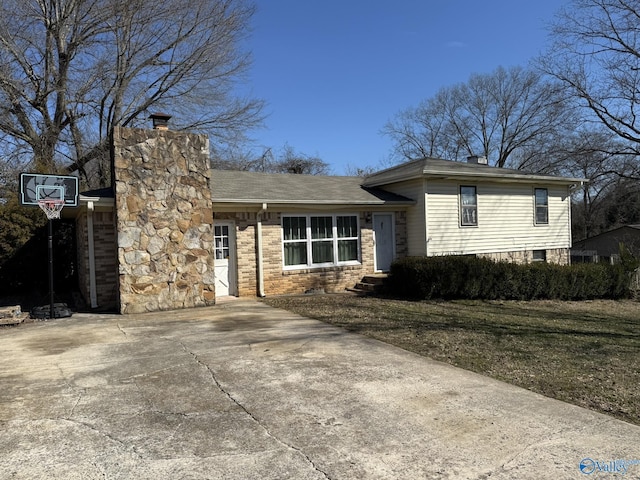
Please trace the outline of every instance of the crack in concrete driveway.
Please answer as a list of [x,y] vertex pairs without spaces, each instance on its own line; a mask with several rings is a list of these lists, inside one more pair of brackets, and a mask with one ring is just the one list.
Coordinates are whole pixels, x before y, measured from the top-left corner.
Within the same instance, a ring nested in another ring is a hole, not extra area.
[[262,428],[267,435],[278,443],[300,454],[309,464],[312,468],[323,475],[327,480],[331,480],[327,473],[321,470],[305,452],[299,448],[283,440],[272,434],[267,426],[262,422],[242,404],[228,391],[225,389],[216,377],[214,370],[208,365],[200,360],[196,354],[188,350],[184,343],[179,342],[184,351],[191,355],[197,364],[206,369],[210,375],[213,383],[233,404],[237,406],[243,411],[258,425]]

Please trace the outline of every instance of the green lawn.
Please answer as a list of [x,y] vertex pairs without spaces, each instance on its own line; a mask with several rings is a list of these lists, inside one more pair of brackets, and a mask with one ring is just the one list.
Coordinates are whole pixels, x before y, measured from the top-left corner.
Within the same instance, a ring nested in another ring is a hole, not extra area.
[[272,297],[264,299],[265,303],[326,322],[397,346],[416,353],[520,386],[545,395],[608,414],[633,423],[640,425],[640,396],[637,391],[640,384],[640,303],[632,301],[596,301],[574,302],[544,301],[522,302],[513,301],[489,302],[479,301],[417,302],[340,294]]

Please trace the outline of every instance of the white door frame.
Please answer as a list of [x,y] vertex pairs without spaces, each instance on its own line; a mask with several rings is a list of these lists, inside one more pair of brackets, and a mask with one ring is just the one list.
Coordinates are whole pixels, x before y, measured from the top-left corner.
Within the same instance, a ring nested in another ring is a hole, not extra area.
[[[221,226],[219,227],[228,226],[229,255],[227,262],[227,279],[229,287],[228,296],[237,296],[238,291],[237,276],[237,251],[235,222],[228,220],[214,221],[213,227],[214,239],[213,251],[214,257],[214,277],[215,273],[216,262],[220,262],[215,257],[216,252],[215,237],[215,227]],[[216,290],[216,296],[220,295]]]
[[375,217],[384,215],[390,217],[391,223],[391,234],[390,232],[392,249],[391,254],[391,263],[396,257],[396,251],[395,228],[395,216],[394,212],[380,212],[372,214],[372,226],[374,246],[374,271],[377,272],[389,271],[379,268],[378,263],[377,244],[375,226],[376,224]]

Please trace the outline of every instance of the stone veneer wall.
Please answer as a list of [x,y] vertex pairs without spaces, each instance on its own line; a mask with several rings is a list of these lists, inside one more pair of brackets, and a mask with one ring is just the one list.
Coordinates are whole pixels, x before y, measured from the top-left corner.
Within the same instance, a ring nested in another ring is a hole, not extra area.
[[215,302],[212,228],[213,218],[210,184],[209,144],[206,135],[188,134],[166,130],[149,130],[116,128],[114,135],[114,173],[119,274],[119,301],[121,314],[184,308],[209,305]]
[[[361,246],[361,265],[291,270],[283,270],[281,214],[277,212],[268,212],[263,215],[262,226],[263,250],[263,268],[264,290],[266,295],[293,294],[303,293],[308,290],[321,289],[327,292],[341,292],[348,288],[352,288],[365,275],[374,273],[374,251],[371,212],[360,212]],[[244,213],[216,213],[216,220],[233,220],[236,227],[238,296],[255,296],[258,292],[257,278],[256,213],[246,212]],[[396,212],[396,253],[398,257],[406,256],[406,212]]]

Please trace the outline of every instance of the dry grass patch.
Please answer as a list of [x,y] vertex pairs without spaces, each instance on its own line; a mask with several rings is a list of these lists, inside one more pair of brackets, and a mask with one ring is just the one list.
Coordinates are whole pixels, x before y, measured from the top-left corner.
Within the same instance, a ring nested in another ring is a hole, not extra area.
[[342,294],[275,297],[264,300],[267,304],[326,322],[397,346],[416,353],[526,388],[544,395],[602,412],[636,424],[640,425],[640,400],[636,388],[640,383],[640,303],[631,301],[595,301],[573,302],[545,301],[523,302],[511,301],[489,302],[485,301],[417,302]]

